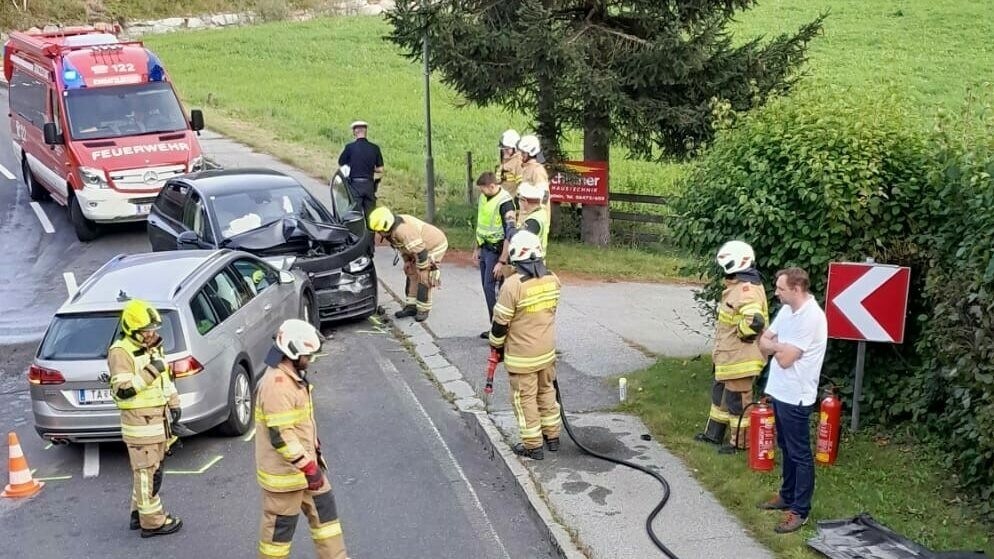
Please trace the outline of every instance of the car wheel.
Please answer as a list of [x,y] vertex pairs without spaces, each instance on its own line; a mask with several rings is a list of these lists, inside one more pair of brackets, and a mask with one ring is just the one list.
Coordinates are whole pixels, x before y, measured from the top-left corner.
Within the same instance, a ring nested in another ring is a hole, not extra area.
[[248,373],[241,364],[237,364],[233,370],[228,402],[229,418],[218,428],[221,434],[227,436],[238,436],[247,432],[252,422],[253,402],[254,396]]
[[304,321],[320,329],[321,324],[320,317],[320,312],[317,306],[313,295],[308,291],[303,294],[300,303],[299,318]]
[[30,196],[31,200],[38,201],[44,200],[48,197],[48,193],[44,187],[35,179],[33,174],[30,169],[26,157],[22,159],[22,172],[23,180]]
[[97,238],[99,234],[99,229],[97,224],[84,216],[76,196],[72,196],[69,205],[70,220],[74,228],[77,238],[82,242],[88,242]]

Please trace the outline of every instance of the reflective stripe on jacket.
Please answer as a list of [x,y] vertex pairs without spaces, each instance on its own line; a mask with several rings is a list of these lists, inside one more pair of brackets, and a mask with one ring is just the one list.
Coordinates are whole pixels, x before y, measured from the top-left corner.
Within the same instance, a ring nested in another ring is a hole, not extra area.
[[312,386],[288,365],[282,364],[276,368],[270,367],[259,382],[256,396],[255,419],[256,424],[255,449],[257,480],[264,489],[274,492],[287,492],[301,490],[307,488],[307,481],[300,468],[312,460],[317,461],[317,432],[311,395]]
[[[758,376],[765,365],[766,358],[759,349],[759,338],[764,330],[769,324],[767,300],[764,286],[734,279],[728,279],[719,306],[714,348],[712,357],[715,367],[715,377],[719,381]],[[762,325],[757,331],[756,325]]]
[[[153,372],[152,359],[165,360],[161,349],[147,349],[129,338],[122,338],[113,343],[108,350],[108,360],[112,398],[121,412],[122,439],[128,444],[153,444],[168,441],[170,434],[167,425],[167,407],[178,408],[180,404],[178,394],[171,378],[171,371],[167,363],[164,372]],[[129,398],[119,398],[119,390],[135,389],[136,394]]]

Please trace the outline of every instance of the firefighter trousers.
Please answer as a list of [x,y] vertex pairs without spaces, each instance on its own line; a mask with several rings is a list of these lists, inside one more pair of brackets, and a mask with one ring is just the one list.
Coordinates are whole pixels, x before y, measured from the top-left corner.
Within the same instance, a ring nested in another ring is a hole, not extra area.
[[291,545],[298,521],[298,516],[301,511],[306,515],[318,559],[347,559],[344,539],[331,486],[325,475],[323,487],[316,491],[303,490],[279,493],[263,490],[263,513],[260,528],[259,559],[285,558],[290,556]]
[[[721,443],[726,431],[728,434],[728,443],[742,449],[748,448],[748,440],[749,416],[743,414],[745,407],[752,402],[753,395],[752,391],[753,377],[721,381],[715,380],[712,386],[711,397],[711,403],[705,435],[714,442]],[[741,424],[738,423],[741,415]]]
[[164,458],[167,444],[163,442],[151,444],[126,444],[133,475],[133,489],[131,499],[131,511],[138,511],[140,524],[143,529],[155,529],[161,527],[166,521],[166,514],[158,494],[162,481],[161,463]]
[[[432,292],[440,282],[440,269],[436,268],[431,270],[419,270],[413,261],[406,261],[404,268],[406,279],[406,306],[416,306],[418,311],[429,312],[432,307]],[[436,264],[441,262],[441,255],[435,258]]]
[[525,448],[533,449],[543,447],[543,437],[553,439],[559,437],[561,424],[560,409],[556,399],[556,392],[553,383],[556,377],[555,363],[534,373],[509,373],[513,411],[518,424],[520,437]]

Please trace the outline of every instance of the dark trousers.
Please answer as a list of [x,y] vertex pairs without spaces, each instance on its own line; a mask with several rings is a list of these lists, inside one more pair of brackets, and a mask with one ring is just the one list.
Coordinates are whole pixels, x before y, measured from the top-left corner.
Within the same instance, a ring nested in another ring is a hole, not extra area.
[[500,282],[493,277],[493,269],[500,259],[500,254],[490,249],[481,247],[479,259],[479,266],[482,284],[491,323],[493,319],[493,309],[496,303],[500,286]]
[[815,482],[815,472],[810,437],[810,415],[814,406],[795,405],[772,399],[775,419],[777,441],[782,453],[782,486],[780,490],[780,497],[788,506],[790,510],[805,518],[809,515]]
[[364,178],[352,178],[351,183],[354,194],[363,211],[364,215],[368,217],[369,213],[374,209],[376,201],[376,188],[373,180]]

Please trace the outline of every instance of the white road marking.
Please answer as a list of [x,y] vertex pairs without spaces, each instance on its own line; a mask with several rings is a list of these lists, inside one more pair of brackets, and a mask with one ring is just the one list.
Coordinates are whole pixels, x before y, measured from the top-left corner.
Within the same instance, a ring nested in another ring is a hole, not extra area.
[[399,372],[393,363],[378,353],[374,353],[379,366],[389,382],[406,393],[430,427],[438,441],[447,454],[451,467],[456,471],[472,497],[475,507],[479,511],[499,549],[502,557],[509,559],[511,558],[486,512],[475,490],[435,424],[408,384],[399,378]]
[[1,164],[0,165],[0,174],[1,174],[5,177],[10,180],[16,180],[16,176],[13,174],[6,168]]
[[100,464],[99,443],[87,443],[84,447],[84,457],[83,474],[84,478],[91,478],[99,476]]
[[41,224],[45,232],[46,233],[51,234],[55,232],[54,227],[49,219],[41,207],[37,202],[31,202],[30,204],[33,210]]
[[78,290],[78,285],[75,277],[74,272],[64,272],[63,275],[69,297],[72,297]]

